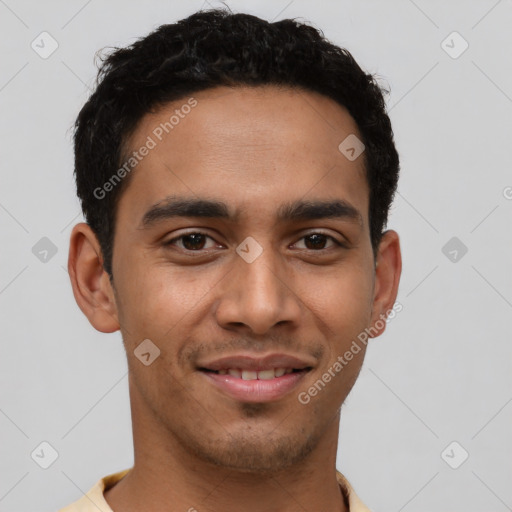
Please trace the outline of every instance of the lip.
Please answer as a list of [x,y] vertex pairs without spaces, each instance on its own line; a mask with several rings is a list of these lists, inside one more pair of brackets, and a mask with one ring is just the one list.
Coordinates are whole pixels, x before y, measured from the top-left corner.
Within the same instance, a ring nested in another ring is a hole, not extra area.
[[274,401],[282,398],[298,386],[301,380],[310,372],[307,369],[297,372],[285,374],[282,376],[267,380],[245,380],[229,375],[222,375],[210,372],[204,370],[199,372],[215,387],[232,398],[238,401],[256,403]]
[[311,369],[316,362],[304,358],[289,354],[279,353],[272,353],[258,358],[248,354],[240,354],[228,356],[211,361],[197,364],[197,368],[200,370],[206,369],[215,371],[233,369],[256,371],[260,371],[275,368],[291,368],[297,370]]

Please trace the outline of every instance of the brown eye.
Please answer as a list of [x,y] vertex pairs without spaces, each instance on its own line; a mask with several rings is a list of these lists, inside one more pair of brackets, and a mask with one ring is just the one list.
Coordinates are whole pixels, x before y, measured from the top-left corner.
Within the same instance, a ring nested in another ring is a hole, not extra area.
[[327,242],[327,237],[323,235],[315,234],[305,237],[305,240],[309,241],[309,245],[306,241],[306,245],[308,249],[321,249],[325,248],[326,240]]
[[333,242],[335,246],[342,246],[342,244],[332,237],[321,233],[313,233],[303,237],[301,240],[305,240],[305,248],[311,250],[315,251],[327,249],[331,247],[326,247],[326,244],[329,240]]
[[182,237],[183,245],[187,250],[202,249],[204,248],[205,240],[205,236],[199,233],[195,233],[187,235]]
[[199,251],[205,249],[206,239],[214,240],[212,238],[202,233],[198,232],[188,233],[189,234],[182,235],[166,242],[165,245],[176,245],[176,242],[182,242],[177,244],[179,248],[181,248],[187,251]]

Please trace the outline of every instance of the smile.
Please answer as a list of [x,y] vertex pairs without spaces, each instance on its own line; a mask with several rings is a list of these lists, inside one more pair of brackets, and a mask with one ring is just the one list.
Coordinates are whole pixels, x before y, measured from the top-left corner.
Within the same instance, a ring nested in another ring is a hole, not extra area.
[[240,379],[247,380],[268,380],[283,376],[283,375],[291,373],[301,371],[297,369],[287,368],[272,368],[258,371],[235,369],[229,368],[231,369],[222,369],[218,371],[208,370],[205,369],[205,371],[211,371],[214,373],[221,375],[229,375]]
[[288,394],[299,385],[299,383],[310,370],[310,368],[303,369],[279,368],[258,371],[233,369],[215,371],[203,369],[199,371],[205,376],[208,382],[221,392],[238,401],[249,402],[263,402],[274,401],[282,398]]

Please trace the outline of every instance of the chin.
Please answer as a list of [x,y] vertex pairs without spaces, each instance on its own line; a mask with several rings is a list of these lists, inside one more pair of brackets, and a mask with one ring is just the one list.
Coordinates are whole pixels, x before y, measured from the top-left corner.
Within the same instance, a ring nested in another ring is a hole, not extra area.
[[284,431],[281,436],[273,436],[263,435],[259,437],[253,434],[245,435],[228,436],[224,441],[218,441],[209,446],[197,445],[193,448],[196,456],[217,466],[245,473],[272,474],[286,470],[302,461],[311,453],[317,444],[317,439],[310,436],[303,438],[292,436]]

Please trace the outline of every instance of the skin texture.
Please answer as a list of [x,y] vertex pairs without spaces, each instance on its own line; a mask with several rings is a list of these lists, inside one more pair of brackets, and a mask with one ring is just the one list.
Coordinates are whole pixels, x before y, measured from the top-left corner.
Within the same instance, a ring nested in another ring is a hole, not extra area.
[[[71,235],[69,270],[76,301],[95,329],[106,333],[121,330],[128,360],[135,460],[134,469],[104,496],[115,512],[152,511],[254,511],[346,510],[335,475],[340,409],[361,370],[366,346],[306,406],[298,401],[297,394],[310,388],[363,331],[393,308],[399,284],[401,260],[398,234],[390,229],[384,234],[375,263],[370,241],[368,211],[369,190],[365,179],[363,155],[351,162],[338,149],[339,143],[359,129],[344,107],[317,93],[266,86],[210,89],[193,95],[198,103],[136,167],[119,201],[113,256],[113,287],[104,271],[98,241],[87,224],[76,224]],[[260,356],[276,352],[299,355],[314,363],[297,388],[279,400],[262,403],[239,402],[213,387],[197,367],[198,363],[241,352]],[[160,220],[144,229],[141,222],[145,212],[168,196],[221,200],[240,215],[235,219],[173,218]],[[349,218],[277,221],[276,212],[280,204],[297,200],[319,201],[335,199],[347,201],[361,213],[361,222]],[[144,117],[127,144],[133,150],[141,147],[156,127],[187,101],[186,97]],[[133,353],[144,339],[149,339],[161,350],[160,356],[146,367]],[[256,260],[248,264],[235,250],[250,235],[264,250]],[[201,240],[179,239],[167,246],[163,244],[191,232],[205,233]],[[320,233],[328,237],[312,240],[312,233]],[[340,248],[329,237],[347,245]]]

